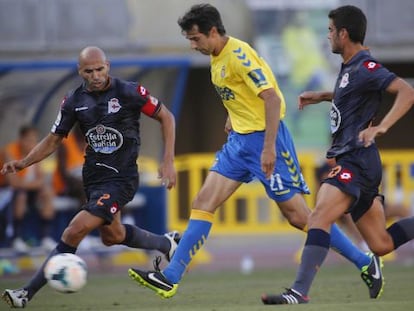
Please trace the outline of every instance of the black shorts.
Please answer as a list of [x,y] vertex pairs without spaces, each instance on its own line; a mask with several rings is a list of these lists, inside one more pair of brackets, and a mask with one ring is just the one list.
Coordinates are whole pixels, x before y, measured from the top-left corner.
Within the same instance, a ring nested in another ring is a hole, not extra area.
[[332,169],[327,178],[323,182],[328,183],[336,187],[342,191],[354,197],[353,203],[348,210],[355,222],[370,208],[375,197],[378,196],[380,183],[382,178],[382,166],[380,156],[376,145],[369,146],[371,147],[357,149],[344,154],[336,158],[336,166]]
[[132,179],[131,181],[125,182],[115,181],[117,182],[109,182],[88,186],[86,190],[87,198],[87,203],[82,208],[88,211],[92,214],[105,220],[105,224],[110,224],[113,220],[113,216],[129,202],[133,199],[138,187],[138,179]]

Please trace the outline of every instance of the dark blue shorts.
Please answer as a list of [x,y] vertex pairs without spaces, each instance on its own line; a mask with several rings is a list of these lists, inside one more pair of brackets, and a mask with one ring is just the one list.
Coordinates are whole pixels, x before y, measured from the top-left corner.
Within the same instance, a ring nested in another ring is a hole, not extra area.
[[332,169],[327,178],[323,182],[328,183],[338,188],[343,192],[352,196],[355,200],[348,210],[351,214],[355,222],[370,208],[375,197],[379,195],[379,187],[382,177],[382,166],[379,152],[376,146],[373,145],[367,148],[360,148],[346,153],[336,158],[336,166]]
[[109,183],[110,182],[88,186],[86,190],[87,198],[87,202],[83,207],[83,209],[88,211],[92,214],[105,220],[106,225],[112,223],[114,214],[115,214],[129,202],[133,199],[138,187],[138,179],[132,179],[131,181],[125,182],[118,181]]
[[240,134],[233,132],[229,134],[227,142],[216,155],[216,160],[210,170],[214,171],[228,178],[245,183],[247,183],[255,179],[262,183],[269,197],[277,202],[282,202],[290,199],[297,193],[309,193],[309,189],[305,182],[301,172],[293,141],[287,128],[281,120],[279,127],[276,143],[277,158],[274,171],[270,179],[267,179],[261,169],[261,156],[264,140],[265,132],[255,132],[248,134]]

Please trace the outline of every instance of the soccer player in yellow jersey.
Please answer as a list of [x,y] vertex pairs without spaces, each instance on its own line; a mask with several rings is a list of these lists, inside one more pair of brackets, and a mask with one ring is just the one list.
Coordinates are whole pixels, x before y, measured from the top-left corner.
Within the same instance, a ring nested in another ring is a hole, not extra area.
[[[224,105],[228,112],[233,131],[240,134],[247,134],[266,131],[266,139],[269,143],[268,148],[274,144],[277,131],[278,118],[272,117],[280,114],[280,119],[283,119],[285,112],[285,101],[272,72],[267,64],[248,44],[233,37],[228,37],[223,48],[219,54],[211,56],[211,75],[213,84],[221,98]],[[266,120],[266,113],[270,111],[271,120]],[[274,160],[274,156],[269,159],[270,165]],[[267,122],[271,122],[271,126],[267,128]],[[270,155],[274,152],[274,148],[271,148]],[[268,170],[269,176],[272,171]]]
[[[269,197],[274,200],[291,225],[301,230],[306,230],[307,219],[310,212],[302,195],[310,192],[302,176],[292,139],[282,120],[285,114],[285,102],[272,71],[264,60],[247,43],[226,35],[218,9],[208,4],[200,4],[192,7],[178,22],[184,35],[190,42],[191,48],[211,57],[211,75],[212,81],[229,115],[224,129],[228,134],[228,140],[217,154],[215,162],[211,168],[200,191],[194,200],[188,226],[169,265],[161,272],[156,264],[155,271],[143,271],[131,268],[128,274],[135,280],[165,298],[171,297],[177,292],[178,284],[191,260],[198,250],[204,245],[212,225],[215,211],[224,202],[244,183],[249,182],[255,178],[263,184]],[[374,264],[372,257],[360,252],[337,227],[332,226],[331,246],[362,270]]]

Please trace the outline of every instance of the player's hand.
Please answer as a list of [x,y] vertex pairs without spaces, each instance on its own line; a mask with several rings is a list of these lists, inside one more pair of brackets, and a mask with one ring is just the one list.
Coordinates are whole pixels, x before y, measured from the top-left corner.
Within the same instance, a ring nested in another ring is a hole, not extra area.
[[315,104],[320,102],[320,95],[318,92],[310,91],[306,91],[299,95],[298,100],[298,108],[299,110],[303,110],[304,107],[311,104]]
[[360,142],[365,146],[363,147],[368,147],[375,142],[375,138],[386,133],[387,129],[377,126],[371,126],[367,128],[360,132],[358,137]]
[[14,160],[4,164],[0,172],[4,175],[10,173],[15,173],[23,169],[24,167],[24,166],[21,160]]
[[276,153],[273,147],[273,149],[268,148],[270,149],[265,149],[262,151],[261,158],[261,168],[267,179],[270,179],[272,174],[273,173],[276,160]]
[[160,167],[158,171],[158,178],[161,179],[161,184],[170,190],[171,189],[176,185],[176,182],[177,176],[173,161],[168,161],[170,162],[161,163]]

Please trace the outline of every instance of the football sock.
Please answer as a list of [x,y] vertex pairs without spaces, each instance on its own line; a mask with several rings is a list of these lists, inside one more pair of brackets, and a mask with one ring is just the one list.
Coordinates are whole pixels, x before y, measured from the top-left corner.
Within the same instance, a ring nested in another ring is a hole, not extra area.
[[302,295],[307,296],[311,285],[315,276],[326,257],[328,253],[330,244],[330,234],[320,229],[310,229],[308,233],[304,248],[302,253],[301,262],[297,274],[296,279],[292,287],[294,289],[301,293]]
[[164,276],[171,282],[175,284],[180,281],[187,267],[199,249],[203,246],[206,241],[212,225],[214,214],[199,210],[192,210],[188,225],[180,241],[171,262],[163,271]]
[[61,240],[53,251],[52,251],[32,278],[24,287],[28,292],[28,296],[29,300],[45,285],[47,281],[45,277],[44,276],[44,268],[49,259],[55,255],[61,253],[72,253],[74,254],[76,252],[77,248],[72,247],[62,241]]
[[158,235],[142,229],[136,226],[128,224],[124,224],[126,231],[126,235],[124,241],[120,243],[132,248],[149,249],[154,250],[158,250],[164,254],[168,252],[170,248],[170,243],[168,239],[163,235]]
[[357,266],[360,271],[364,266],[369,265],[371,261],[371,257],[369,256],[354,245],[350,239],[342,232],[336,224],[333,224],[331,228],[331,238],[330,245],[331,243],[331,248],[346,258]]
[[392,224],[387,230],[388,232],[391,236],[393,240],[394,245],[394,249],[396,249],[400,246],[413,239],[414,239],[414,217],[409,217],[400,220]]

